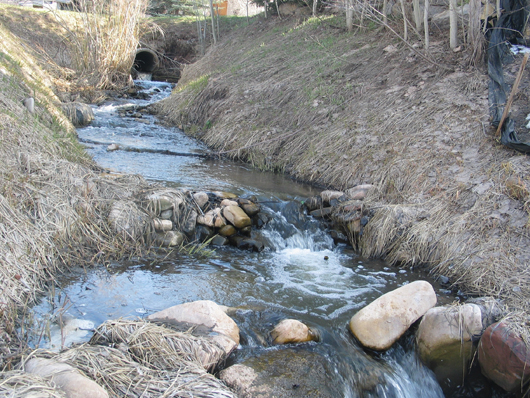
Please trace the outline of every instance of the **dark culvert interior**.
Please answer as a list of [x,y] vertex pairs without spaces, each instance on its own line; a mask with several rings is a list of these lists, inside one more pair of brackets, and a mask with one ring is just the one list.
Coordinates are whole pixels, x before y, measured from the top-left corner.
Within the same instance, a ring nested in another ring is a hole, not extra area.
[[134,68],[137,72],[144,73],[151,73],[155,71],[159,66],[159,62],[157,54],[153,51],[149,49],[138,49],[135,56],[134,64]]

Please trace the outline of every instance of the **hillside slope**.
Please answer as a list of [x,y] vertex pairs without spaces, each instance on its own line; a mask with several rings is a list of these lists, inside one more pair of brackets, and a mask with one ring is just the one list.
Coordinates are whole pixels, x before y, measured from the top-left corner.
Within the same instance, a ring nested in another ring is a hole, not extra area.
[[[301,23],[291,20],[259,20],[248,27],[235,30],[197,62],[186,67],[174,94],[154,110],[171,122],[204,141],[221,154],[245,160],[261,168],[289,173],[293,177],[331,188],[344,189],[360,184],[373,184],[378,188],[365,199],[365,214],[371,218],[362,235],[353,237],[363,256],[382,257],[400,266],[426,266],[438,275],[448,276],[454,286],[470,294],[489,295],[504,299],[510,310],[521,315],[528,312],[530,247],[527,204],[530,170],[528,158],[498,144],[488,123],[487,76],[478,68],[471,67],[466,52],[453,53],[444,38],[432,38],[430,54],[425,54],[418,43],[405,44],[396,37],[380,29],[351,34],[344,29],[341,17],[326,17]],[[519,57],[512,69],[517,71]]]

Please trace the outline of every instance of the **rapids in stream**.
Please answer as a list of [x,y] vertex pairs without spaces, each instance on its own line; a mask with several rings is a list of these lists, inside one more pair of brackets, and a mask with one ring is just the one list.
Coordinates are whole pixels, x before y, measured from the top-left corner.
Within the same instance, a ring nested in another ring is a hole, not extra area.
[[[79,139],[100,166],[119,172],[140,174],[148,180],[169,186],[197,191],[229,191],[241,196],[255,195],[271,220],[259,233],[270,244],[262,253],[241,251],[231,247],[216,248],[212,255],[175,253],[165,251],[156,258],[136,258],[86,269],[77,269],[58,278],[57,286],[34,309],[35,321],[52,325],[50,332],[34,336],[33,345],[57,350],[73,341],[88,341],[90,330],[106,320],[122,317],[142,317],[174,305],[197,300],[212,300],[219,304],[237,308],[234,318],[241,330],[241,343],[226,365],[252,360],[257,361],[270,354],[284,349],[315,354],[326,362],[326,376],[331,394],[321,396],[421,398],[445,397],[433,373],[418,361],[412,336],[408,334],[385,353],[368,352],[360,347],[348,330],[348,322],[355,312],[382,294],[417,279],[430,280],[438,295],[438,305],[452,302],[456,296],[419,271],[393,268],[381,261],[361,259],[348,245],[335,243],[323,224],[300,211],[301,200],[319,193],[316,189],[280,175],[256,171],[247,165],[199,156],[208,153],[207,148],[175,128],[164,127],[151,115],[138,112],[138,108],[168,96],[173,86],[167,83],[142,81],[137,83],[150,97],[145,100],[118,99],[93,109],[96,119],[90,126],[78,130]],[[286,318],[298,319],[320,332],[321,341],[283,348],[272,346],[268,334],[277,322]],[[483,397],[497,395],[482,380],[444,394],[449,397]],[[59,313],[75,320],[76,331],[65,337],[54,321]],[[124,150],[106,151],[109,144],[118,144]],[[368,381],[374,373],[378,375],[378,383]]]

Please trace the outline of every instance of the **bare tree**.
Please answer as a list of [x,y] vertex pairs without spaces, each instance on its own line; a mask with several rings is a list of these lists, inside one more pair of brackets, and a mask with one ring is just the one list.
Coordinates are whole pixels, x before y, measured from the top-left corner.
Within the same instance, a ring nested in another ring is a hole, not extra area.
[[422,23],[421,11],[420,4],[420,0],[413,0],[413,6],[414,20],[417,32],[418,31],[419,33],[421,31]]
[[213,4],[213,0],[209,0],[210,10],[210,14],[212,26],[212,34],[214,45],[217,43],[217,38],[215,24],[215,17]]
[[400,0],[402,14],[403,16],[404,32],[403,37],[404,41],[408,41],[408,37],[407,20],[405,7],[404,0]]
[[429,49],[430,44],[429,31],[428,19],[429,9],[430,3],[429,5],[429,0],[425,0],[424,11],[423,20],[424,18],[424,33],[425,41],[424,46],[425,44],[425,49]]
[[473,59],[475,63],[482,57],[482,53],[484,38],[481,32],[480,22],[481,14],[481,0],[470,0],[469,20],[468,37],[469,43],[472,49]]
[[451,50],[456,48],[458,44],[457,35],[458,31],[457,16],[457,11],[456,0],[449,0],[450,22],[450,46]]
[[345,0],[346,14],[346,22],[348,31],[351,32],[353,29],[353,13],[352,0]]

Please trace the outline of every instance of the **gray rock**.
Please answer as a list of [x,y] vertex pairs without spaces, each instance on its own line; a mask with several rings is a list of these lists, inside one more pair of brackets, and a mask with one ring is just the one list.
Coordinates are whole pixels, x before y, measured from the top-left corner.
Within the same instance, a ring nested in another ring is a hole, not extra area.
[[157,233],[153,235],[154,243],[164,247],[169,247],[180,246],[184,242],[185,238],[184,233],[177,231],[168,231],[164,233]]
[[328,375],[333,374],[333,370],[329,368],[329,362],[325,357],[313,352],[302,350],[284,349],[280,350],[266,351],[262,356],[249,358],[240,364],[234,365],[221,371],[219,377],[230,387],[235,390],[240,398],[285,398],[289,397],[320,398],[331,398],[342,396],[343,392],[335,385]]
[[116,201],[111,205],[111,209],[109,213],[108,220],[110,226],[113,232],[117,234],[122,234],[125,238],[136,240],[143,236],[149,223],[149,218],[147,214],[139,209],[137,205],[133,202],[125,201]]
[[70,103],[62,104],[62,108],[65,114],[75,127],[80,127],[85,126],[91,123],[94,119],[94,114],[91,106],[87,104],[74,102]]
[[30,97],[23,100],[23,105],[27,108],[30,113],[34,113],[35,112],[34,99],[35,98]]

